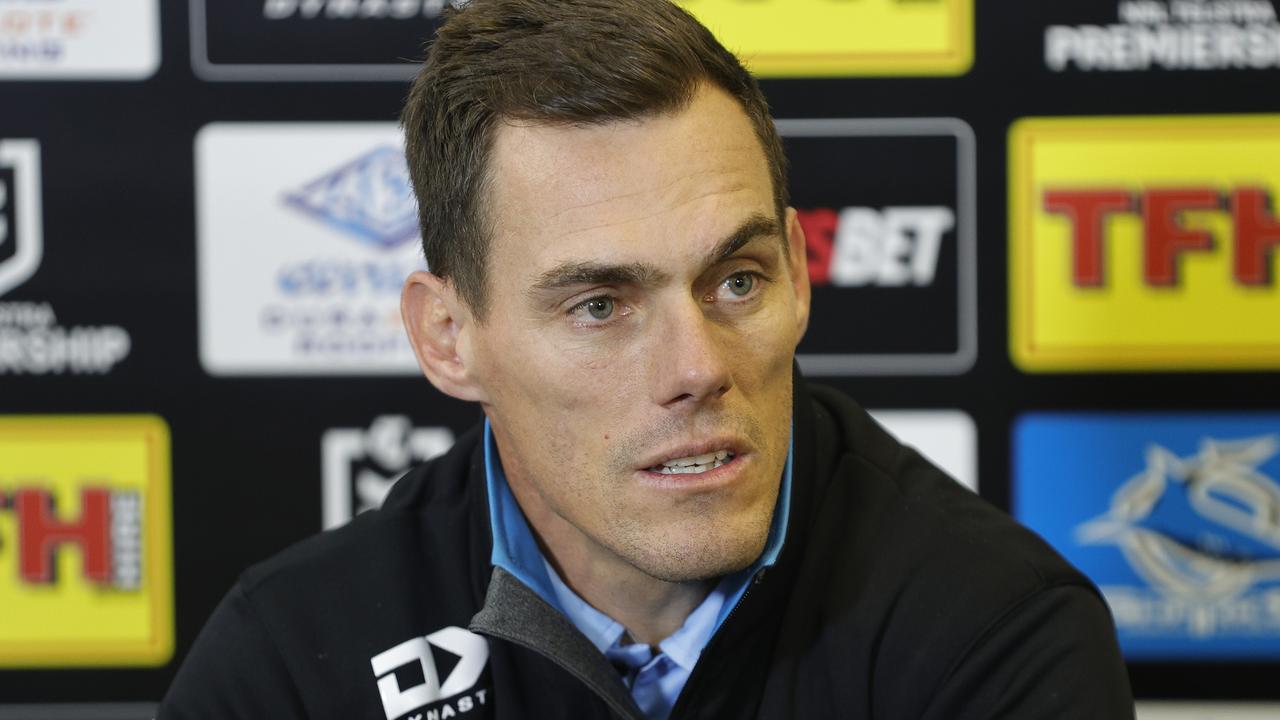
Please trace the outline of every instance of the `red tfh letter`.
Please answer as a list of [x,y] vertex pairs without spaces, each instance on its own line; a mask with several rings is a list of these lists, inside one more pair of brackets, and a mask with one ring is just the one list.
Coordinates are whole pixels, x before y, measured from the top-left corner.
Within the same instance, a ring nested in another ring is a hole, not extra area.
[[13,495],[18,532],[18,541],[20,558],[19,575],[23,580],[34,583],[50,583],[54,581],[55,551],[60,544],[73,543],[81,547],[85,579],[97,582],[108,582],[111,578],[110,553],[110,493],[104,489],[82,489],[81,494],[81,515],[76,523],[62,523],[53,516],[51,495],[47,491],[36,489],[20,489]]
[[1043,207],[1046,212],[1065,215],[1072,221],[1073,281],[1080,286],[1101,286],[1104,282],[1103,253],[1103,224],[1108,214],[1133,210],[1133,197],[1130,192],[1122,190],[1047,190],[1043,197]]
[[797,210],[797,219],[805,235],[808,261],[807,265],[811,284],[816,285],[828,285],[835,233],[838,226],[838,214],[833,210],[826,207],[808,210]]
[[1149,285],[1174,286],[1178,283],[1177,264],[1178,255],[1185,250],[1208,250],[1213,248],[1213,238],[1208,232],[1188,230],[1179,224],[1177,215],[1180,211],[1200,209],[1206,210],[1221,209],[1220,194],[1213,189],[1172,189],[1168,190],[1150,190],[1144,193],[1143,212],[1145,243],[1144,276]]
[[1237,281],[1245,285],[1269,285],[1271,281],[1272,248],[1280,245],[1280,224],[1271,213],[1268,195],[1264,190],[1256,188],[1241,188],[1234,192],[1231,200],[1236,241],[1235,274]]

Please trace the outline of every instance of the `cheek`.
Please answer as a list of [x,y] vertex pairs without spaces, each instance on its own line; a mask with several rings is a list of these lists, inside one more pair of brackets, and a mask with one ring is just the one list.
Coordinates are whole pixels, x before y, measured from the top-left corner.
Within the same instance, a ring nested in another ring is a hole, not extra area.
[[492,408],[521,440],[529,455],[527,459],[555,477],[569,471],[581,477],[597,474],[589,471],[605,462],[629,418],[624,416],[628,403],[627,378],[637,374],[626,370],[625,349],[619,348],[617,352],[600,354],[526,343],[523,352],[507,354],[487,369],[498,390],[492,396]]
[[524,332],[510,332],[500,348],[487,348],[486,356],[492,359],[484,368],[484,374],[509,402],[504,404],[519,403],[521,407],[512,409],[544,414],[559,409],[576,410],[589,402],[591,388],[600,386],[598,380],[609,368],[611,354],[589,346],[564,342],[544,334]]
[[741,379],[752,378],[761,382],[774,383],[779,373],[790,374],[797,339],[793,320],[788,308],[779,307],[774,310],[756,316],[745,326],[736,331],[732,356],[742,375]]

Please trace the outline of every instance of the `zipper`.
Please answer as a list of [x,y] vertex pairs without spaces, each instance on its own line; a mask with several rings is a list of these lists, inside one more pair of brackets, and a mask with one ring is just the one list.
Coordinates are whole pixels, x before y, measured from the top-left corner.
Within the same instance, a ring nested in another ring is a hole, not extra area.
[[704,649],[669,715],[668,720],[677,720],[683,716],[683,711],[689,701],[690,693],[685,692],[705,674],[704,667],[708,664],[702,661],[714,649],[723,644],[724,630],[746,601],[755,586],[763,582],[770,567],[766,566],[757,571],[735,605],[725,617],[719,628]]

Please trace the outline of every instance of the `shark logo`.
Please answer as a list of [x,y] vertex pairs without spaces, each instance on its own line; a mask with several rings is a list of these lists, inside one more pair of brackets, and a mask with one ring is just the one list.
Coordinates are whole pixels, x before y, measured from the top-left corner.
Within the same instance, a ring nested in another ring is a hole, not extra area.
[[418,237],[417,207],[411,188],[407,164],[402,150],[389,146],[381,146],[285,195],[285,204],[324,222],[369,245],[387,250],[397,248]]
[[1128,480],[1113,495],[1109,511],[1076,527],[1076,540],[1082,544],[1116,544],[1133,570],[1153,587],[1167,595],[1200,605],[1231,600],[1258,586],[1280,581],[1280,485],[1258,469],[1280,452],[1280,434],[1228,441],[1203,438],[1198,454],[1184,458],[1157,444],[1147,448],[1145,469]]

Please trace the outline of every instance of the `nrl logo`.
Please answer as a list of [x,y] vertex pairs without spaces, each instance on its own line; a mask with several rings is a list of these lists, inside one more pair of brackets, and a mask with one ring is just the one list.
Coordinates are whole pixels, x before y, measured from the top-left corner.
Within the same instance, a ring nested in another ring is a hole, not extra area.
[[0,296],[23,283],[35,273],[42,259],[42,218],[40,191],[40,144],[34,140],[0,140]]
[[416,427],[408,416],[384,415],[376,418],[367,429],[353,428],[336,428],[326,431],[322,439],[323,522],[326,529],[342,525],[359,513],[380,507],[396,481],[416,463],[424,462],[444,453],[454,444],[453,431],[446,427]]
[[1280,451],[1280,434],[1254,438],[1229,441],[1203,439],[1198,454],[1183,458],[1156,444],[1147,449],[1146,467],[1114,492],[1109,511],[1076,527],[1076,539],[1083,544],[1116,544],[1134,570],[1151,586],[1167,594],[1204,604],[1233,598],[1262,583],[1280,580],[1280,485],[1258,469]]

